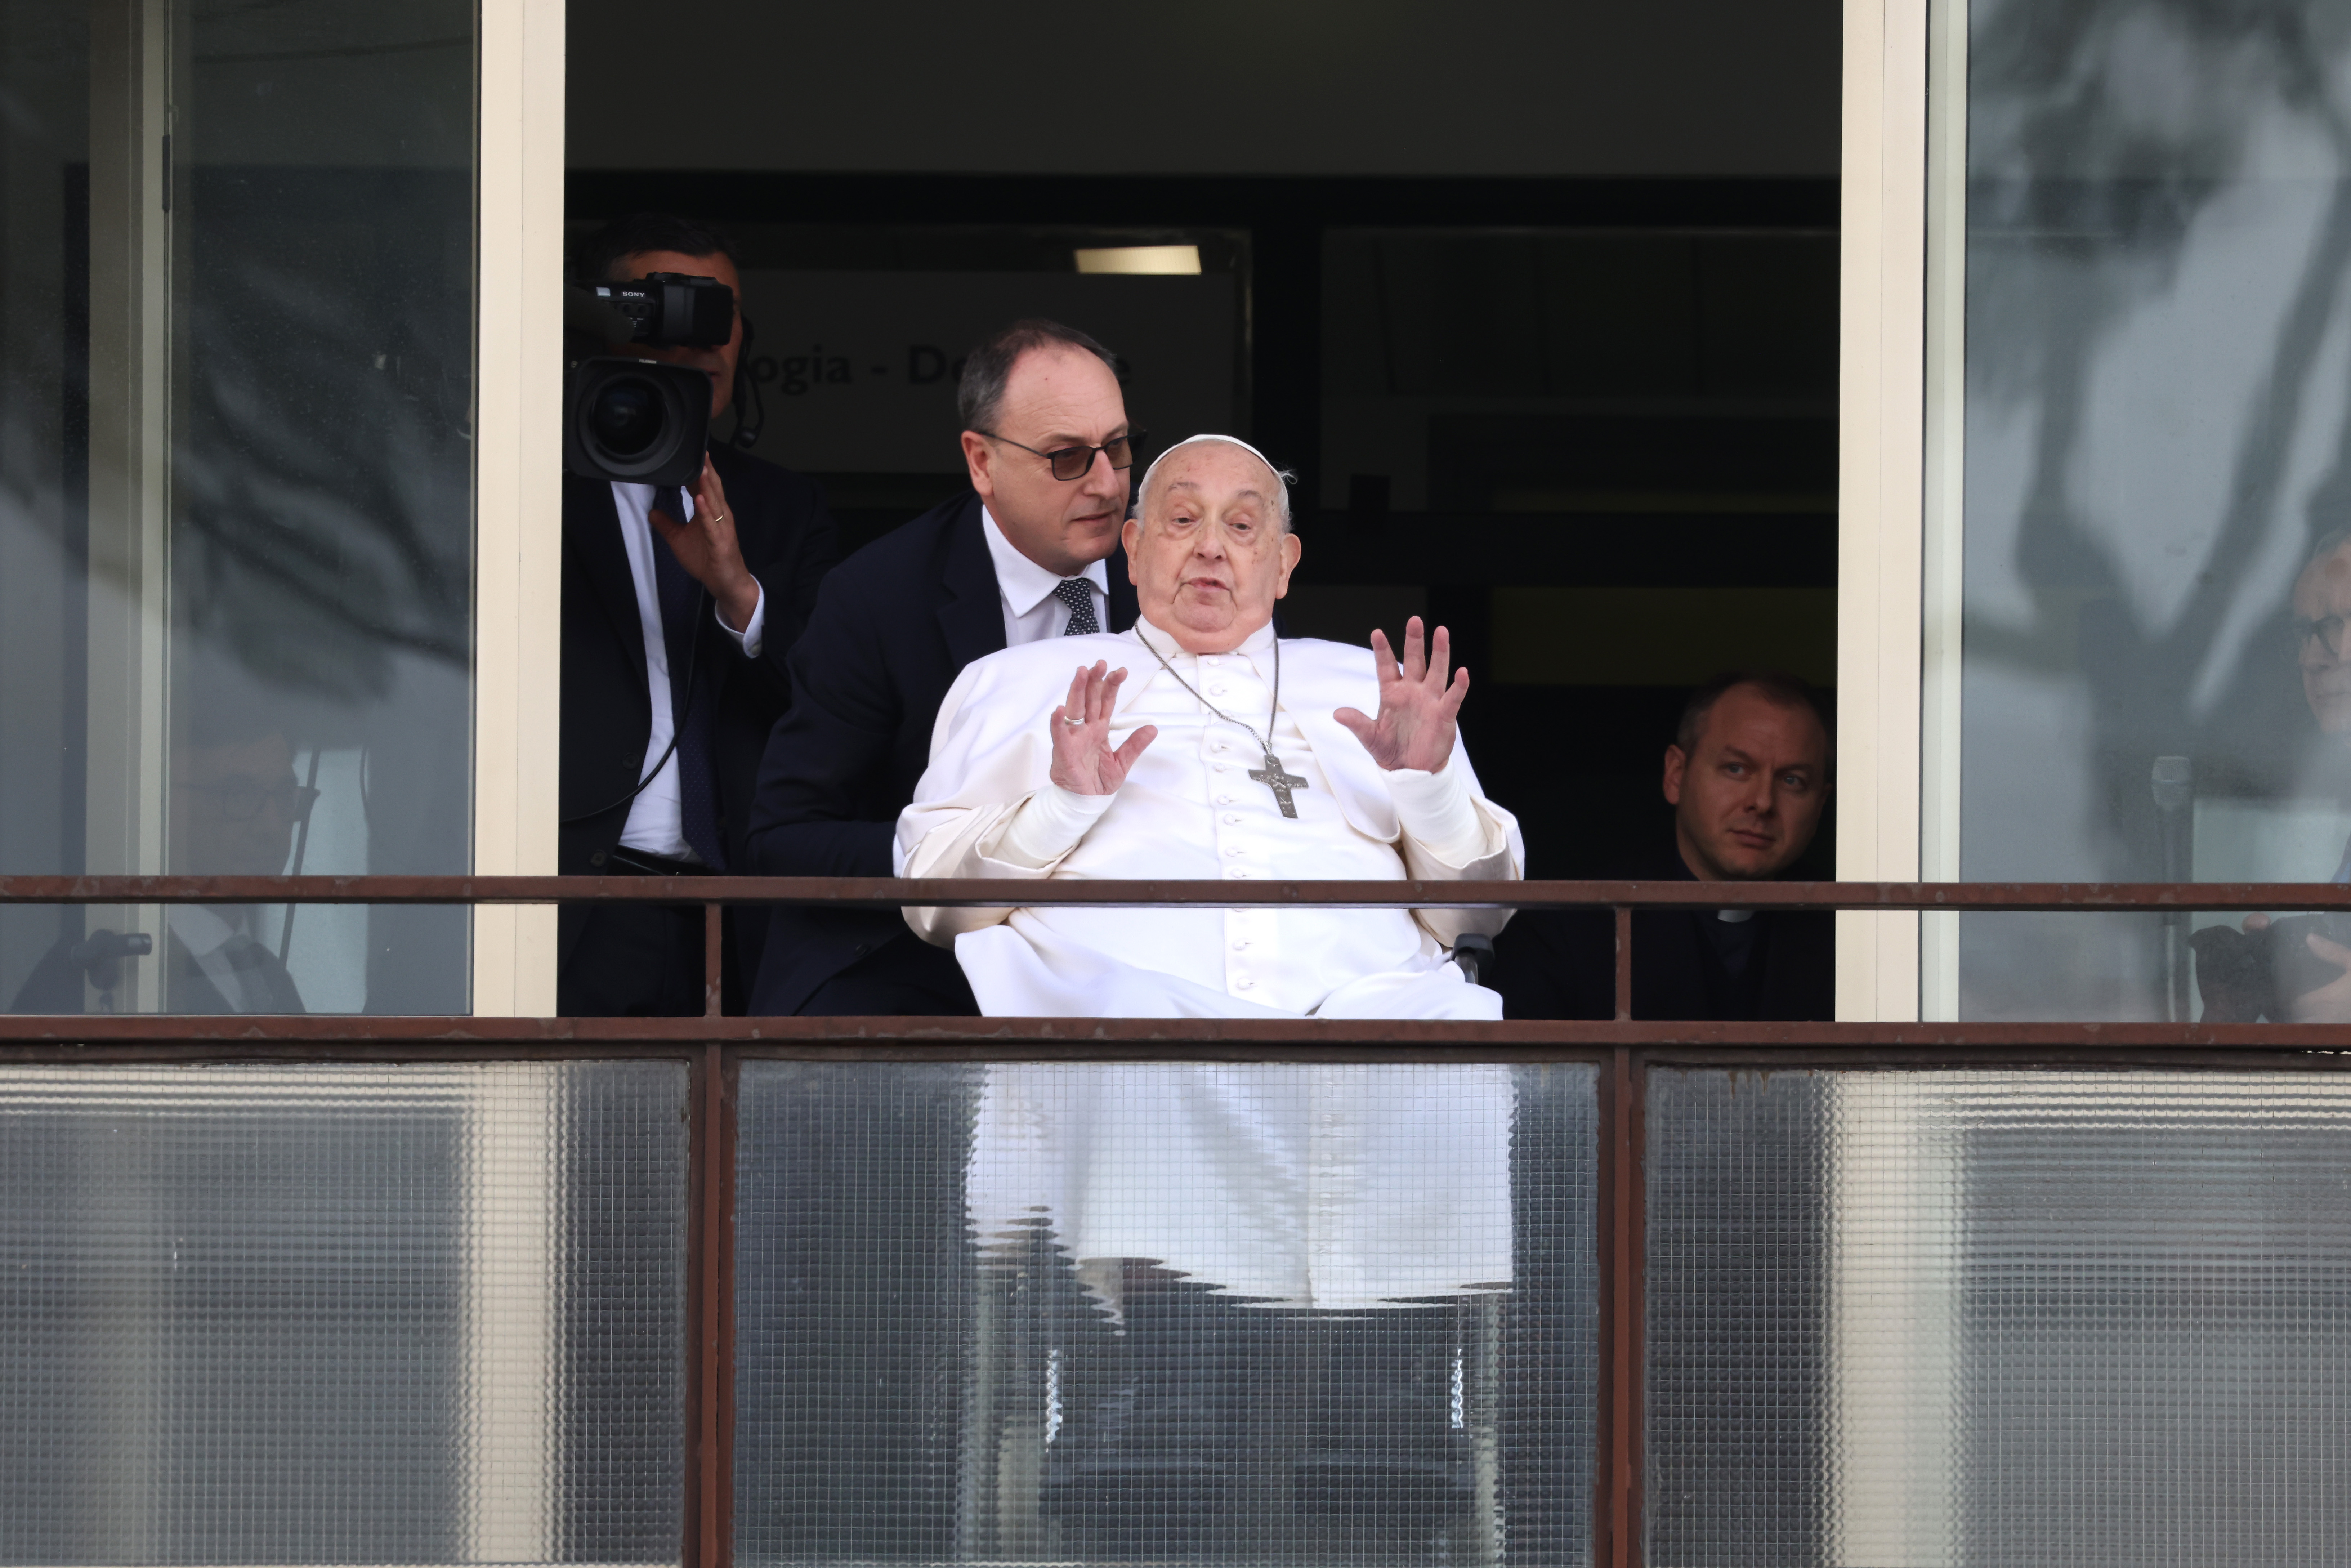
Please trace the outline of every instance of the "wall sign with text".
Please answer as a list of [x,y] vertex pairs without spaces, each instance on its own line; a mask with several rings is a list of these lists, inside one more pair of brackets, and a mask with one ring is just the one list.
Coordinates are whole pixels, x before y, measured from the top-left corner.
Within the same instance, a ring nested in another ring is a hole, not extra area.
[[1120,356],[1130,420],[1153,433],[1153,450],[1191,434],[1234,429],[1238,342],[1237,279],[1230,275],[1144,277],[1040,273],[754,271],[743,274],[745,312],[758,330],[748,358],[767,408],[759,455],[791,468],[816,473],[941,473],[961,468],[954,394],[965,352],[984,336],[1021,317],[1045,317],[1086,331]]

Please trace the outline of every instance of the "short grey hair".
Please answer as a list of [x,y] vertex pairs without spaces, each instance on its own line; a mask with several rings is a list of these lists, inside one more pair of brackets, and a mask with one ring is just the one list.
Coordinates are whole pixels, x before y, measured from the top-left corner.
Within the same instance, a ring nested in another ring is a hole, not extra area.
[[1118,377],[1119,366],[1116,357],[1102,344],[1084,332],[1051,320],[1033,318],[1015,321],[979,344],[965,358],[957,386],[958,413],[965,429],[988,434],[997,422],[1010,377],[1020,358],[1032,350],[1060,348],[1092,353]]
[[1207,434],[1188,438],[1167,448],[1151,462],[1137,490],[1141,511],[1147,513],[1160,468],[1169,457],[1187,447],[1211,443],[1234,448],[1264,464],[1276,481],[1273,503],[1282,533],[1292,530],[1292,510],[1290,490],[1297,479],[1296,472],[1275,466],[1263,454],[1236,437]]

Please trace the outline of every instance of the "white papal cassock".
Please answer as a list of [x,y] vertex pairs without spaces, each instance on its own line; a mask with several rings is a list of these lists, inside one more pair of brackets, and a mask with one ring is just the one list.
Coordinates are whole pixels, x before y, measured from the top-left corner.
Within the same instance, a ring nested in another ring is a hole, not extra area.
[[[968,1201],[982,1238],[1007,1237],[1045,1219],[1077,1260],[1146,1259],[1245,1298],[1337,1309],[1504,1284],[1511,1275],[1507,1144],[1512,1095],[1507,1069],[1486,1067],[1229,1068],[1186,1064],[1144,1068],[1016,1067],[992,1069],[975,1137]],[[1463,747],[1437,774],[1383,771],[1332,713],[1342,706],[1378,712],[1377,674],[1368,648],[1284,639],[1273,743],[1287,773],[1305,779],[1291,820],[1251,771],[1264,767],[1259,744],[1177,683],[1133,632],[1031,643],[973,663],[947,695],[935,730],[929,768],[898,825],[901,866],[907,876],[1277,880],[1509,879],[1522,875],[1524,852],[1515,818],[1483,798]],[[979,910],[909,909],[915,932],[954,948],[984,1012],[992,1016],[1498,1019],[1499,998],[1465,981],[1443,948],[1464,932],[1499,930],[1508,911],[1021,908]],[[1114,796],[1077,798],[1050,785],[1050,716],[1078,667],[1102,659],[1130,672],[1118,697],[1111,744],[1149,723],[1159,734]],[[1232,654],[1194,656],[1143,627],[1176,673],[1227,714],[1263,728],[1273,696],[1273,636],[1263,629]]]

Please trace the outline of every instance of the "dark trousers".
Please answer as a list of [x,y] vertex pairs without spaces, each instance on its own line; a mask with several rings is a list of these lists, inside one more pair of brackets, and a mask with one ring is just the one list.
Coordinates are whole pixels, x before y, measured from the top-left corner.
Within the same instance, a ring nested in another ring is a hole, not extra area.
[[698,1016],[705,1012],[704,910],[699,906],[608,904],[590,907],[582,931],[558,977],[558,1009],[563,1017]]
[[821,985],[799,1009],[800,1016],[825,1017],[891,1016],[977,1016],[979,1010],[967,981],[950,949],[932,946],[908,933],[886,942]]

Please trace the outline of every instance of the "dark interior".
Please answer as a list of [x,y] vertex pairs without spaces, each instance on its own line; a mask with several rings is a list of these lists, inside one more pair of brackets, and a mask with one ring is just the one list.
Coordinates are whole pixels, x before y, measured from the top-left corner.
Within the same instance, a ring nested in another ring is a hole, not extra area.
[[[1296,32],[1235,12],[1226,31],[1249,47],[1220,68],[1196,47],[1222,14],[1129,13],[1088,23],[1059,55],[1019,16],[982,26],[963,12],[786,14],[710,1],[669,7],[658,38],[615,4],[571,5],[569,217],[575,232],[625,211],[666,207],[725,224],[740,238],[765,424],[758,452],[823,480],[851,549],[962,489],[951,397],[955,363],[972,338],[1011,314],[1062,315],[1126,359],[1130,413],[1162,444],[1207,427],[1234,429],[1295,470],[1304,558],[1283,618],[1290,633],[1355,640],[1419,612],[1447,625],[1478,685],[1463,723],[1486,787],[1526,822],[1533,875],[1614,875],[1635,871],[1662,842],[1659,761],[1686,690],[1722,668],[1776,666],[1832,687],[1835,675],[1836,11],[1824,4],[1705,7],[1694,31],[1641,16],[1565,16],[1530,4],[1395,8],[1351,19],[1345,35]],[[1197,275],[1081,277],[1081,248],[1195,246]],[[666,79],[690,85],[695,113],[604,110]],[[1824,830],[1796,874],[1827,874],[1834,833]],[[823,64],[771,75],[782,58]]]

